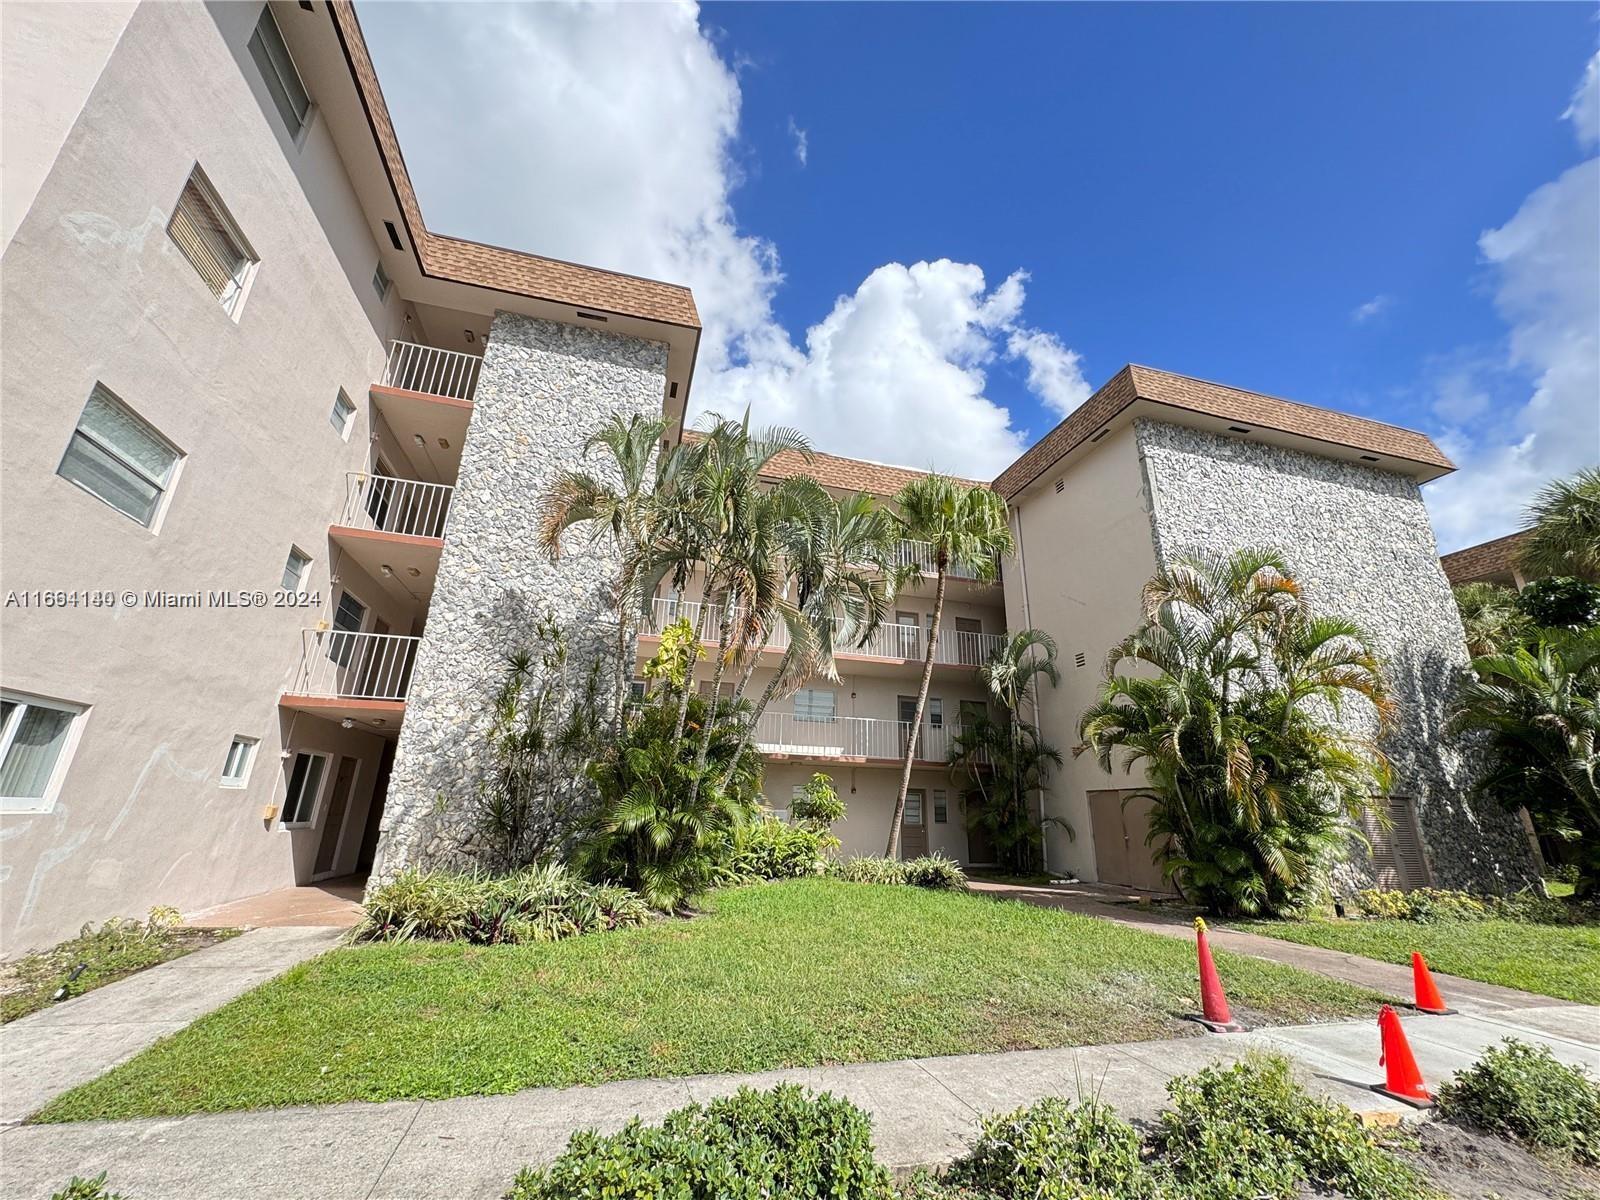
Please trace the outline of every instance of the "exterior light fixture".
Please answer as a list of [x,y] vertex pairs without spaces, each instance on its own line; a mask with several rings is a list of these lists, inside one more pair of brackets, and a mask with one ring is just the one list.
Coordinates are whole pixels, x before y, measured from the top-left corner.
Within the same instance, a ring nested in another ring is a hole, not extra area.
[[421,573],[420,569],[413,567],[408,567],[407,570],[408,574],[413,578],[420,577]]
[[469,328],[463,330],[467,343],[472,344],[475,340],[475,335],[473,330]]
[[346,717],[340,721],[341,728],[348,730],[354,728],[355,722],[353,718]]
[[419,433],[414,433],[413,438],[414,443],[419,447],[425,449],[426,445],[424,437]]
[[385,718],[374,718],[371,723],[374,727],[383,727],[386,723]]
[[388,564],[380,564],[380,572],[386,577],[393,577],[394,573],[393,568]]
[[438,445],[441,450],[447,450],[450,448],[448,439],[441,437],[436,440]]

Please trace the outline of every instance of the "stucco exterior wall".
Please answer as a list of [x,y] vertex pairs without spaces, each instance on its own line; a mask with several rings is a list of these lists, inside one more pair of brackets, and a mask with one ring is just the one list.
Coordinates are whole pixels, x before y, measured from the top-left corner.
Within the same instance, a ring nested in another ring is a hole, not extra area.
[[[298,148],[284,145],[258,99],[244,46],[257,6],[147,5],[133,12],[4,255],[0,494],[4,511],[4,589],[277,590],[291,542],[313,555],[308,587],[321,598],[314,609],[6,609],[0,612],[5,687],[92,706],[54,811],[0,816],[1,942],[7,951],[72,934],[83,923],[167,903],[186,910],[294,882],[320,831],[284,831],[261,812],[284,798],[285,739],[336,742],[364,760],[358,791],[375,777],[379,740],[280,718],[276,699],[298,662],[302,629],[331,614],[329,524],[342,509],[346,472],[367,466],[367,387],[378,374],[398,300],[363,296],[336,247],[371,235],[348,219],[354,203],[325,129],[314,122]],[[152,533],[55,473],[86,400],[99,380],[185,453],[159,532]],[[231,320],[164,232],[173,204],[198,161],[262,261],[238,320]],[[261,738],[248,788],[219,788],[222,760],[235,733]],[[331,428],[328,416],[340,386],[358,405],[348,441]],[[345,194],[344,218],[307,195],[309,163],[321,197]],[[100,51],[67,38],[57,49],[64,60]]]
[[456,861],[472,840],[468,801],[485,763],[478,734],[486,725],[488,702],[504,677],[505,653],[527,643],[540,613],[549,613],[566,630],[574,679],[593,661],[613,662],[616,613],[610,595],[617,555],[605,540],[581,545],[552,565],[535,544],[536,504],[558,474],[567,469],[605,470],[603,457],[583,458],[583,442],[610,414],[659,413],[665,386],[666,345],[591,329],[581,329],[503,312],[494,319],[477,386],[473,419],[465,444],[437,583],[414,673],[384,815],[373,882],[390,878],[403,868]]
[[[831,832],[840,839],[840,857],[882,856],[886,845],[900,778],[899,769],[878,766],[862,767],[823,763],[768,764],[762,789],[770,807],[786,809],[795,789],[819,772],[828,775],[846,806],[846,817],[833,825]],[[910,788],[921,789],[926,793],[925,817],[929,853],[940,853],[968,866],[968,839],[960,796],[945,771],[917,769],[913,771]],[[934,795],[941,790],[946,794],[946,821],[935,822]]]
[[1526,886],[1538,878],[1527,840],[1510,814],[1468,800],[1469,765],[1444,729],[1450,699],[1469,662],[1460,620],[1442,569],[1420,490],[1412,481],[1395,474],[1162,423],[1140,421],[1135,430],[1151,493],[1157,551],[1164,563],[1184,554],[1223,552],[1246,546],[1271,546],[1282,550],[1315,609],[1352,618],[1367,630],[1388,662],[1400,716],[1384,744],[1395,772],[1394,794],[1413,798],[1433,879],[1441,887],[1499,890]]
[[1090,756],[1073,759],[1079,716],[1096,699],[1106,654],[1138,624],[1140,590],[1156,569],[1155,555],[1133,430],[1125,428],[1108,436],[1094,451],[1046,479],[1010,507],[1017,552],[1005,562],[1007,625],[1014,631],[1032,626],[1050,633],[1058,644],[1059,687],[1039,686],[1038,722],[1045,741],[1064,754],[1064,767],[1054,772],[1044,805],[1046,814],[1066,824],[1046,827],[1047,864],[1054,871],[1069,871],[1088,881],[1098,878],[1087,792],[1125,786],[1129,778],[1120,770],[1108,776]]

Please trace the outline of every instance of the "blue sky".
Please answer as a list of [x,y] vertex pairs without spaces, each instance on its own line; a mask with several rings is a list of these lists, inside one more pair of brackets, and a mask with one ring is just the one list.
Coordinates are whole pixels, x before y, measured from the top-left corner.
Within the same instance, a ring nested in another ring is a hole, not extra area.
[[1600,175],[1594,8],[1587,5],[985,5],[427,6],[362,4],[360,13],[430,225],[443,231],[690,283],[708,327],[695,403],[801,425],[821,449],[989,476],[1129,360],[1424,428],[1464,469],[1428,492],[1444,549],[1514,529],[1522,500],[1543,478],[1600,460]]

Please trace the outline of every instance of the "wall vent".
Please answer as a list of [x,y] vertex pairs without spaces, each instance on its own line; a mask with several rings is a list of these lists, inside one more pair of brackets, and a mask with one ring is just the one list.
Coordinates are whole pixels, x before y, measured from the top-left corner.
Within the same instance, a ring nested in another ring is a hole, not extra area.
[[1369,462],[1376,462],[1380,461],[1379,457],[1371,455],[1361,455],[1360,457],[1362,461]]
[[299,7],[305,11],[310,12],[315,12],[312,0],[299,0]]
[[1228,425],[1228,431],[1236,433],[1245,434],[1251,432],[1251,428],[1235,425]]
[[669,399],[676,399],[678,394],[678,384],[675,380],[669,383]]
[[1093,444],[1104,438],[1110,432],[1109,427],[1101,430],[1089,439],[1089,444]]
[[1064,488],[1064,479],[1057,479],[1054,484],[1054,491],[1058,494],[1063,492]]
[[1079,651],[1075,655],[1074,661],[1077,668],[1082,668],[1086,666],[1086,652]]
[[394,223],[385,219],[383,223],[389,238],[394,249],[403,251],[404,247]]
[[581,318],[597,322],[604,323],[608,322],[609,318],[607,316],[582,310],[575,310],[576,315]]

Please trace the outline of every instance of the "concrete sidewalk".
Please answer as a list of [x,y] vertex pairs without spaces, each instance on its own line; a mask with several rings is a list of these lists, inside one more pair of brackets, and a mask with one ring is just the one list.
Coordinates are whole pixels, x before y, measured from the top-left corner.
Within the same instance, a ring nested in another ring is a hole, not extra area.
[[[1097,1094],[1129,1116],[1149,1118],[1163,1105],[1167,1079],[1259,1048],[1293,1055],[1310,1086],[1362,1110],[1411,1115],[1412,1110],[1373,1093],[1365,1086],[1380,1079],[1375,1019],[1109,1046],[913,1060],[732,1075],[621,1082],[592,1088],[542,1089],[500,1096],[259,1111],[179,1118],[11,1128],[0,1132],[3,1196],[40,1200],[73,1175],[108,1173],[111,1187],[143,1200],[464,1200],[502,1196],[521,1166],[550,1161],[577,1129],[615,1130],[635,1115],[653,1122],[675,1107],[753,1086],[791,1080],[850,1099],[872,1114],[880,1159],[896,1167],[941,1164],[962,1153],[983,1114],[1009,1110],[1048,1095]],[[1547,1004],[1523,1009],[1450,1017],[1403,1016],[1404,1025],[1426,1078],[1435,1084],[1508,1035],[1544,1044],[1562,1059],[1600,1070],[1600,1008]]]
[[165,1035],[171,1034],[244,992],[334,945],[343,931],[324,928],[252,929],[232,939],[200,950],[0,1026],[0,1125],[15,1124],[56,1096],[107,1071]]
[[[1413,996],[1411,966],[1387,963],[1341,951],[1295,943],[1209,923],[1209,940],[1214,948],[1284,964],[1403,999]],[[1145,932],[1192,941],[1195,937],[1192,919],[1155,908],[1143,908],[1130,901],[1135,892],[1089,884],[1027,886],[975,880],[968,885],[975,892],[1099,918]],[[1433,971],[1434,977],[1449,1004],[1464,1013],[1487,1014],[1530,1007],[1566,1005],[1572,1002]]]

